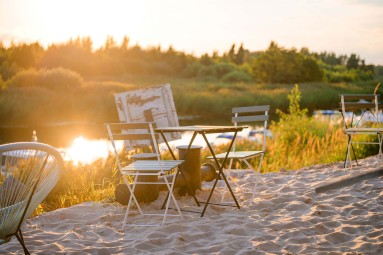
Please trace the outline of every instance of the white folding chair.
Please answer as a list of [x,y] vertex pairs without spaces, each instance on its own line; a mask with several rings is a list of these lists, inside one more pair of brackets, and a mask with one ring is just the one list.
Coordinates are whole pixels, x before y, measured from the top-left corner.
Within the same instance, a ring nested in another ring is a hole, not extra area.
[[[379,102],[380,96],[379,94],[340,94],[340,105],[344,126],[344,131],[347,136],[348,140],[344,166],[346,168],[351,159],[351,149],[353,153],[357,164],[358,164],[353,144],[374,144],[379,146],[378,158],[382,159],[383,122],[380,117],[379,119],[380,106]],[[360,140],[354,141],[352,137],[356,135],[377,135],[377,141],[372,141]],[[351,112],[351,121],[346,118],[348,112]]]
[[[238,163],[244,162],[248,168],[239,170],[249,170],[256,175],[257,180],[254,184],[252,195],[249,205],[251,205],[253,201],[255,194],[257,182],[263,182],[261,176],[260,171],[266,148],[266,138],[268,134],[267,124],[269,117],[268,113],[270,108],[270,105],[264,105],[260,106],[238,107],[232,109],[232,114],[234,114],[232,121],[236,127],[239,124],[250,123],[254,126],[257,126],[257,124],[262,123],[263,128],[260,132],[261,136],[262,148],[261,150],[253,151],[236,151],[236,142],[234,142],[231,153],[230,151],[227,159],[230,159],[229,163],[228,168],[224,170],[227,177],[228,181],[233,181],[232,175],[233,171],[238,170],[233,168],[235,161],[240,162]],[[253,167],[250,161],[259,156],[259,162],[256,171]],[[224,159],[227,153],[222,153],[215,156],[219,159]],[[225,190],[222,195],[222,203],[224,200],[225,194],[228,192]]]
[[[123,223],[123,228],[124,230],[126,225],[133,226],[155,226],[164,224],[167,216],[178,216],[182,217],[181,211],[176,201],[173,191],[175,180],[178,174],[178,167],[185,161],[181,160],[161,160],[157,142],[158,134],[154,134],[155,123],[149,122],[144,123],[111,123],[105,124],[106,128],[116,156],[117,166],[122,176],[124,182],[129,189],[130,195],[126,212]],[[164,211],[163,213],[144,213],[136,197],[135,192],[137,185],[160,185],[158,184],[166,185],[169,195],[166,201]],[[142,143],[151,143],[153,146],[153,151],[156,156],[156,160],[145,160],[139,159],[127,165],[123,164],[119,155],[115,142],[115,141],[120,140],[124,141],[126,146]],[[152,221],[154,216],[162,217],[162,222],[153,224],[127,224],[127,219],[134,203],[135,204],[139,213],[143,216],[150,216]],[[169,213],[169,205],[171,200],[174,203],[177,214],[173,214]],[[170,174],[171,178],[161,178],[165,181],[163,182],[158,181],[160,176],[168,175]]]

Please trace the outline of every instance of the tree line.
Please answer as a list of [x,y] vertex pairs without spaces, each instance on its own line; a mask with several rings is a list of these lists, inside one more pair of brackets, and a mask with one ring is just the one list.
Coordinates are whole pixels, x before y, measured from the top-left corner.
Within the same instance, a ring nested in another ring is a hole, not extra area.
[[74,71],[83,77],[94,77],[117,76],[127,74],[137,76],[147,76],[152,75],[195,79],[203,81],[238,82],[285,83],[317,82],[349,82],[370,80],[374,78],[374,66],[365,64],[364,60],[354,53],[347,55],[338,55],[332,52],[311,53],[307,47],[299,50],[294,48],[288,49],[280,46],[275,42],[271,42],[268,48],[263,51],[250,51],[241,44],[238,46],[234,44],[225,52],[221,54],[214,52],[210,54],[206,53],[199,57],[177,51],[172,47],[164,49],[159,46],[144,49],[137,44],[131,45],[128,37],[124,38],[120,45],[112,37],[108,37],[102,47],[93,50],[91,37],[78,37],[65,43],[49,45],[45,50],[38,42],[17,44],[13,43],[7,48],[0,41],[0,84],[10,79],[20,71],[28,69],[48,69],[60,67]]

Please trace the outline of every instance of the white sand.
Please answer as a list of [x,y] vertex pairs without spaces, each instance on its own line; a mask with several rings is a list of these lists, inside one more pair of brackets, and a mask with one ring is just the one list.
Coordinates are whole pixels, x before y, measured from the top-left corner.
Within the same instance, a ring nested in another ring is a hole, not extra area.
[[[361,161],[361,166],[344,170],[341,163],[313,166],[297,171],[266,174],[263,178],[267,187],[260,185],[252,206],[248,206],[250,194],[237,194],[243,208],[239,209],[229,207],[209,206],[203,218],[191,213],[184,213],[184,220],[173,216],[163,227],[136,227],[121,231],[122,222],[126,207],[112,203],[97,203],[89,202],[43,214],[28,221],[22,228],[27,248],[34,254],[383,254],[383,177],[367,179],[356,184],[318,194],[314,190],[315,186],[342,176],[353,174],[381,167],[382,163],[373,158]],[[0,254],[23,254],[21,247],[14,237],[10,243],[0,246]],[[239,185],[256,181],[252,175],[245,174],[239,181]],[[178,200],[182,206],[193,205],[191,197],[183,197]],[[208,194],[208,189],[198,193],[200,199]],[[157,201],[145,208],[154,208],[162,202]],[[131,220],[142,221],[138,216],[131,216]]]

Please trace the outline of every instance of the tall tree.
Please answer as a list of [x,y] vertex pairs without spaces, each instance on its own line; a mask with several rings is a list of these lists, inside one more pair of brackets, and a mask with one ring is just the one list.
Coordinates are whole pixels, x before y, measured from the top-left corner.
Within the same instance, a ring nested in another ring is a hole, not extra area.
[[244,63],[245,55],[245,51],[243,47],[243,44],[241,44],[235,56],[235,63],[238,65],[242,65]]
[[233,44],[230,49],[228,53],[229,60],[234,63],[235,63],[235,44]]
[[350,69],[357,69],[359,66],[360,58],[356,54],[352,53],[348,59],[346,65],[347,68]]

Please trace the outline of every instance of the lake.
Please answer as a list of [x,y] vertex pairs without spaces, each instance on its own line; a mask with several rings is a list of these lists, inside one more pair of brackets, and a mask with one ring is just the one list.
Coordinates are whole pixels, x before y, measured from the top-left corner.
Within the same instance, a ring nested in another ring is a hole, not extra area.
[[103,157],[107,157],[110,149],[107,139],[106,131],[102,125],[98,124],[90,124],[79,123],[75,124],[66,124],[46,126],[38,126],[30,127],[26,126],[12,127],[0,127],[0,143],[2,144],[6,143],[32,141],[34,130],[39,142],[48,144],[59,149],[62,153],[65,160],[71,160],[75,163],[90,163],[99,158]]
[[[72,160],[75,164],[80,163],[90,163],[99,158],[106,158],[112,150],[111,145],[108,141],[107,133],[103,125],[91,124],[62,124],[64,125],[25,127],[15,127],[11,128],[7,127],[0,128],[0,144],[15,142],[32,141],[33,132],[36,131],[36,135],[39,142],[48,144],[59,149],[62,153],[65,160]],[[181,133],[182,139],[170,142],[170,145],[174,148],[180,145],[187,145],[191,139],[192,133],[190,132]],[[210,144],[221,144],[230,141],[226,138],[216,138],[221,134],[208,134],[207,137]],[[197,136],[193,144],[204,147],[206,146],[205,142],[201,136]],[[160,150],[167,150],[165,144],[160,144]],[[249,131],[248,129],[244,134],[238,134],[245,137]],[[122,144],[117,145],[122,148]]]

